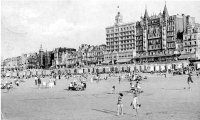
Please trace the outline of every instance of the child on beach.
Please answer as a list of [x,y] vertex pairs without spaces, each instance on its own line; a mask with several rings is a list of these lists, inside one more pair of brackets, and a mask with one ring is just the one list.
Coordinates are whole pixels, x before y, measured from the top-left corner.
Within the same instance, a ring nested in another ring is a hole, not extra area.
[[36,75],[35,80],[35,85],[37,85],[38,79]]
[[121,76],[119,76],[118,80],[119,78],[119,85],[121,81]]
[[112,87],[112,92],[110,93],[115,94],[115,86]]
[[137,91],[134,91],[133,94],[133,100],[130,105],[130,106],[134,107],[132,108],[136,110],[136,116],[138,116],[138,110],[141,106],[141,104],[139,104],[138,99],[138,95]]
[[39,90],[42,80],[41,82],[41,77],[39,75],[38,79],[38,83],[37,81],[38,87]]
[[190,90],[190,82],[193,83],[192,77],[190,76],[192,76],[190,72],[188,75],[188,77],[187,82],[189,86],[188,90],[189,88]]
[[123,102],[122,104],[123,95],[124,94],[120,93],[119,94],[117,105],[117,115],[121,115],[119,114],[123,115]]
[[139,81],[136,81],[136,85],[135,83],[134,87],[137,92],[140,92],[141,91],[141,87],[139,85]]

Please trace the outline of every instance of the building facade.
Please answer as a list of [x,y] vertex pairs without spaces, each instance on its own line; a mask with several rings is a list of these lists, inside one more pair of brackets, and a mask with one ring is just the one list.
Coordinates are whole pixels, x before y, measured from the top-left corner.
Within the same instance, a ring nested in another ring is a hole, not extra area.
[[106,46],[107,45],[104,44],[96,46],[96,54],[97,60],[97,64],[101,64],[104,60],[104,53],[106,50]]
[[66,67],[66,65],[64,61],[63,60],[63,54],[66,54],[68,52],[74,52],[77,50],[73,48],[69,48],[63,47],[64,48],[59,47],[61,48],[57,48],[53,50],[53,54],[52,65],[54,68],[62,68]]
[[187,19],[187,29],[184,34],[183,37],[183,48],[182,55],[178,58],[181,59],[185,59],[196,60],[200,59],[200,24],[195,23],[195,22],[194,18],[190,18],[190,16],[188,16]]
[[115,22],[114,26],[107,27],[106,30],[106,50],[104,53],[104,62],[102,63],[109,63],[116,64],[118,60],[119,61],[123,59],[130,60],[136,55],[136,47],[135,49],[136,41],[136,35],[135,37],[136,30],[136,26],[135,22],[127,23],[123,23],[123,18],[119,11],[115,18]]
[[3,60],[3,68],[4,70],[8,70],[12,71],[19,70],[20,69],[21,61],[21,56],[17,56],[19,57],[6,58],[8,59]]
[[[169,16],[168,12],[166,4],[165,4],[163,12],[156,15],[149,16],[147,10],[148,9],[145,9],[145,13],[143,17],[141,17],[141,21],[136,22],[136,50],[137,54],[135,60],[136,58],[136,62],[142,63],[153,62],[172,61],[177,60],[177,56],[181,55],[180,54],[181,49],[183,33],[186,29],[186,17],[184,14],[180,15],[175,15]],[[179,44],[179,46],[176,45]]]

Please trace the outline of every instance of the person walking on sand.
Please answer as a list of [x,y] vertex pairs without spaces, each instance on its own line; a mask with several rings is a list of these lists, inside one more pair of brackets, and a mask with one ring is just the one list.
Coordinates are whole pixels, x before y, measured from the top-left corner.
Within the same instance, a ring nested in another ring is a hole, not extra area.
[[112,86],[112,88],[111,93],[114,94],[115,94],[115,86]]
[[121,76],[119,76],[119,85],[121,81]]
[[37,75],[36,77],[35,75],[35,85],[37,85],[38,79]]
[[117,115],[121,115],[119,114],[123,115],[123,102],[122,104],[123,95],[124,94],[120,93],[119,94],[117,105]]
[[193,83],[192,77],[190,76],[192,76],[190,72],[188,75],[188,77],[187,82],[189,87],[187,88],[190,89],[190,82]]
[[41,83],[41,79],[42,78],[38,77],[38,84],[37,82],[38,86],[38,90],[40,87]]
[[136,112],[136,116],[137,120],[138,120],[138,110],[141,106],[141,104],[139,104],[138,99],[138,95],[137,91],[134,91],[133,94],[133,100],[131,102],[130,106],[132,106],[133,110],[134,108]]

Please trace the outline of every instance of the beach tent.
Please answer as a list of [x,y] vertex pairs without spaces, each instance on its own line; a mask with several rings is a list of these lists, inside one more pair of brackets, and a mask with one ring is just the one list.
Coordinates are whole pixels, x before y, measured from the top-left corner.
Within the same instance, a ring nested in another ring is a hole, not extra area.
[[134,71],[135,70],[135,66],[131,65],[130,67],[130,71]]
[[84,73],[83,72],[83,69],[79,69],[76,71],[80,74]]
[[97,68],[95,68],[95,73],[99,73],[99,69]]
[[46,75],[46,71],[45,70],[41,70],[41,74],[44,75]]
[[128,66],[124,66],[123,70],[124,68],[124,71],[128,71]]
[[87,73],[90,73],[90,70],[92,69],[88,68],[87,69]]
[[127,70],[125,71],[130,72],[130,68],[131,70],[130,66],[126,66],[126,68]]
[[155,71],[160,71],[160,67],[157,63],[157,65],[155,65]]
[[123,66],[118,66],[118,70],[121,71],[123,70]]
[[119,68],[115,66],[114,69],[115,72],[119,72]]
[[94,72],[94,68],[90,68],[90,73],[93,73]]
[[179,63],[175,64],[175,69],[179,69],[182,68],[182,63]]
[[90,68],[84,68],[84,73],[89,73],[90,72]]
[[184,61],[186,62],[182,62],[182,66],[185,67],[189,66],[189,61]]
[[160,70],[163,71],[165,70],[165,65],[161,64],[163,65],[160,65]]
[[97,72],[102,73],[103,72],[103,68],[101,67],[98,68],[99,71]]
[[82,68],[83,73],[87,73],[86,68]]
[[31,71],[28,70],[27,72],[27,76],[30,76],[31,75]]
[[140,71],[144,71],[145,69],[145,65],[140,65]]
[[26,74],[26,71],[23,71],[23,75],[26,76],[27,72]]
[[200,69],[200,62],[194,62],[194,64],[196,67],[196,69]]
[[140,71],[138,70],[140,70],[140,66],[138,65],[135,66],[136,70]]
[[197,64],[197,69],[200,69],[200,62],[198,63]]
[[37,73],[38,75],[42,75],[42,71],[40,70],[38,70]]
[[32,70],[32,75],[35,75],[33,76],[37,75],[37,71],[35,69],[33,72]]
[[110,68],[109,67],[105,67],[105,71],[106,73],[110,72]]
[[50,70],[46,70],[46,75],[51,75],[51,71]]
[[147,65],[147,71],[150,72],[154,71],[154,66],[152,65]]
[[154,71],[154,66],[152,65],[150,65],[150,70],[151,72]]
[[74,74],[75,69],[70,69],[70,73],[73,74]]
[[172,64],[167,64],[167,69],[172,69]]

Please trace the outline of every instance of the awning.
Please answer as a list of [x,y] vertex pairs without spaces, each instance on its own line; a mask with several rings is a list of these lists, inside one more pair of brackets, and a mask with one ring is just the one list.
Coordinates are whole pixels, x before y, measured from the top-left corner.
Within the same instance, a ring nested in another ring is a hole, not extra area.
[[124,63],[129,62],[133,59],[121,59],[116,62],[118,63]]
[[195,54],[183,54],[177,58],[181,59],[195,59],[196,58]]
[[103,61],[102,64],[107,64],[111,63],[111,60],[105,60],[107,61]]
[[150,58],[159,57],[163,57],[172,56],[172,54],[167,54],[163,55],[159,55],[149,56],[137,56],[133,57],[136,59],[145,58]]

